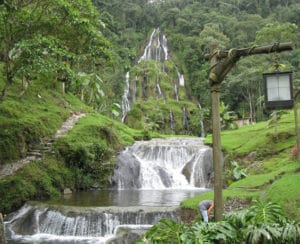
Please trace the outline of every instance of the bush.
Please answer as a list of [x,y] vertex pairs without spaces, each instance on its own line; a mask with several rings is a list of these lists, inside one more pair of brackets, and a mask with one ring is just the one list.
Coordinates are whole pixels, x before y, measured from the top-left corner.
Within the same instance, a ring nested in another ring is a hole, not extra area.
[[253,205],[249,208],[241,211],[228,213],[225,217],[225,221],[204,223],[205,222],[197,222],[189,226],[169,220],[162,220],[148,231],[146,232],[145,237],[149,243],[202,243],[220,243],[218,242],[235,244],[242,243],[292,243],[296,244],[300,242],[300,224],[288,219],[284,217],[282,209],[278,204],[269,202],[267,203],[259,201],[255,201]]
[[65,166],[62,162],[54,158],[48,158],[45,160],[37,161],[33,162],[19,170],[17,175],[7,177],[4,179],[0,180],[0,194],[1,198],[0,205],[0,212],[6,213],[14,211],[23,205],[26,201],[34,199],[47,199],[51,197],[57,196],[62,192],[65,187],[73,187],[72,174]]

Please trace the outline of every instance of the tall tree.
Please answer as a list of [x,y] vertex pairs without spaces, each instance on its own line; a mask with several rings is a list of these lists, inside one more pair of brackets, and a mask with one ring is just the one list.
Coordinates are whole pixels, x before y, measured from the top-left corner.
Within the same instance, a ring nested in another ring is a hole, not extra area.
[[5,85],[2,90],[0,101],[4,98],[8,88],[13,83],[16,78],[22,78],[31,79],[31,77],[50,73],[52,78],[62,81],[68,81],[72,75],[76,75],[78,69],[90,72],[95,71],[94,67],[103,65],[111,60],[109,48],[109,43],[99,30],[103,25],[99,18],[99,14],[90,1],[77,0],[72,2],[64,0],[47,0],[43,1],[37,0],[13,0],[11,1],[5,1],[0,7],[0,14],[1,22],[0,31],[4,34],[0,36],[1,60],[4,64],[4,71],[6,78]]

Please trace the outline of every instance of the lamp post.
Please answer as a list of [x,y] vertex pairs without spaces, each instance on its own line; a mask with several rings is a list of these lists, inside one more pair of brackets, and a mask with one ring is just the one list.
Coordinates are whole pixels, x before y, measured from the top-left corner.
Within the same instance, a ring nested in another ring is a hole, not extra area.
[[212,136],[213,140],[213,154],[214,176],[214,202],[215,206],[214,210],[215,214],[215,220],[220,222],[223,218],[223,207],[222,190],[223,186],[222,181],[223,169],[222,165],[221,148],[221,132],[219,113],[220,85],[232,68],[241,57],[260,54],[266,54],[274,52],[280,52],[285,51],[292,50],[294,46],[293,43],[274,43],[273,45],[261,46],[250,47],[238,49],[231,49],[227,51],[220,51],[215,47],[211,47],[211,51],[206,57],[210,62],[209,80],[211,87],[212,112],[213,134]]

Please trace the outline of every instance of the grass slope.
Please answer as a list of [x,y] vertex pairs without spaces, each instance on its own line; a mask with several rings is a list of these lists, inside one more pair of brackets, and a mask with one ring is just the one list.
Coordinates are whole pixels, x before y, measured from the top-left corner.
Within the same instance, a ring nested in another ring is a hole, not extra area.
[[[293,156],[291,152],[292,147],[296,144],[294,115],[293,111],[289,111],[285,114],[277,121],[277,128],[274,123],[266,122],[261,122],[256,124],[243,127],[237,130],[225,131],[221,133],[222,148],[226,155],[225,162],[225,168],[230,170],[230,160],[238,161],[239,163],[247,173],[247,177],[231,184],[223,191],[224,200],[237,197],[251,200],[259,198],[269,201],[277,202],[281,205],[288,216],[300,221],[300,163]],[[180,205],[185,208],[191,208],[196,209],[198,202],[204,199],[213,199],[213,192],[208,192],[204,194],[187,200]],[[251,152],[255,156],[251,158],[247,157]],[[208,137],[206,142],[211,143],[211,137]]]

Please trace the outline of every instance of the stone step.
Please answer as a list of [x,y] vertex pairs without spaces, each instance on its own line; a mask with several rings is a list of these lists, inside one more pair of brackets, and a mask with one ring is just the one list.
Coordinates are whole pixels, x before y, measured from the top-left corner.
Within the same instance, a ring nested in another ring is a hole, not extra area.
[[31,156],[42,157],[42,153],[39,151],[29,151],[27,154],[27,156]]
[[53,142],[46,142],[42,145],[51,147],[53,144]]
[[45,151],[52,150],[52,147],[50,146],[44,146],[40,148],[41,151]]
[[[54,136],[53,138],[44,138],[40,140],[39,144],[37,144],[29,146],[27,155],[25,158],[21,159],[14,163],[7,165],[4,166],[0,168],[0,179],[13,174],[20,168],[34,160],[38,160],[42,159],[44,153],[45,154],[50,154],[55,155],[56,153],[53,147],[53,144],[56,140],[56,138],[64,135],[72,128],[79,118],[83,117],[86,115],[79,113],[75,112],[62,126],[57,132]],[[1,240],[0,238],[0,243],[2,243]]]

